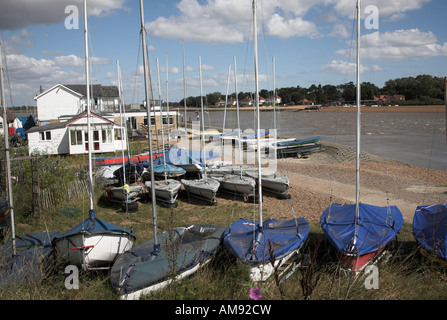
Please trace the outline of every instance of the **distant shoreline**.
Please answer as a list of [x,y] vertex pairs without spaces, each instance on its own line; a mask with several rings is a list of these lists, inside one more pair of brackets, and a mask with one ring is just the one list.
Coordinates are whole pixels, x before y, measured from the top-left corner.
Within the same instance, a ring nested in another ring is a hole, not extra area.
[[[376,112],[411,113],[442,113],[446,112],[446,105],[424,105],[422,106],[380,106],[378,107],[364,106],[361,108],[361,112]],[[311,108],[315,108],[315,106],[302,105],[298,106],[283,106],[277,107],[280,111],[311,112],[357,112],[355,107],[333,107],[335,106],[327,107],[322,107],[319,109],[315,109],[307,110],[305,109]],[[210,111],[223,111],[226,109],[223,107],[214,107],[212,108],[205,108],[205,110]],[[260,111],[273,111],[272,105],[267,107],[260,107]],[[249,107],[240,107],[239,109],[242,111],[249,111],[253,110],[253,106]],[[189,108],[186,110],[191,111],[199,110],[199,108]],[[227,110],[236,110],[236,107],[227,107]]]

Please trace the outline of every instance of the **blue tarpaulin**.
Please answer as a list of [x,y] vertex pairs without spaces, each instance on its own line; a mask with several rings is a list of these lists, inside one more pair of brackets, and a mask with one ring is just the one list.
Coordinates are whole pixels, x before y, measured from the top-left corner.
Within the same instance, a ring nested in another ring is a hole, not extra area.
[[413,232],[417,241],[427,252],[435,254],[439,258],[447,261],[447,253],[446,249],[447,243],[447,205],[437,204],[439,205],[421,206],[417,207],[413,220]]
[[320,223],[323,231],[331,244],[340,252],[344,254],[354,254],[358,256],[374,252],[383,247],[396,237],[403,225],[403,216],[399,209],[395,206],[381,207],[359,203],[359,217],[357,223],[358,228],[356,245],[354,249],[353,247],[356,224],[356,205],[346,205],[334,203],[329,206],[323,213],[320,219]]
[[251,263],[255,264],[268,262],[270,258],[269,242],[271,242],[275,259],[279,259],[302,246],[308,237],[310,229],[308,222],[303,218],[288,220],[284,220],[270,219],[263,222],[263,227],[260,228],[259,223],[241,218],[232,224],[224,233],[224,243],[226,247],[236,255],[236,257],[247,263]]
[[[207,161],[213,159],[220,158],[220,153],[212,151],[207,151],[205,152],[201,150],[196,150],[180,148],[171,148],[164,154],[167,154],[166,159],[166,164],[174,165],[197,164],[202,164],[205,159],[205,155]],[[164,164],[163,155],[156,159],[154,163],[160,164]]]

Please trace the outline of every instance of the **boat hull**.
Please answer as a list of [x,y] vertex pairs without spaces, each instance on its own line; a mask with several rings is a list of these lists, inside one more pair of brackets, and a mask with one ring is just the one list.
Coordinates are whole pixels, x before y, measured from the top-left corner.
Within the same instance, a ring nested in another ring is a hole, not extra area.
[[115,199],[113,200],[126,201],[131,200],[135,198],[139,195],[142,190],[143,186],[135,185],[137,186],[132,186],[112,187],[108,188],[107,191],[111,198]]
[[[155,192],[157,200],[160,200],[167,203],[172,204],[174,203],[177,197],[179,191],[182,185],[180,181],[172,179],[165,180],[155,181]],[[152,183],[151,181],[146,181],[145,184],[146,188],[149,190],[151,189]]]
[[67,260],[70,264],[87,269],[104,268],[110,268],[118,255],[132,248],[135,238],[135,237],[129,234],[94,234],[92,235],[85,232],[80,232],[80,233],[56,239],[53,243],[57,251],[62,258],[62,259]]
[[216,203],[216,195],[219,188],[220,183],[218,181],[211,178],[206,179],[188,180],[182,179],[181,182],[190,196],[191,195],[202,199],[212,203]]
[[213,178],[220,182],[220,189],[227,192],[241,194],[245,196],[250,196],[255,194],[255,179],[246,176],[242,176],[235,174],[224,174],[226,173],[220,174],[214,173],[209,175]]

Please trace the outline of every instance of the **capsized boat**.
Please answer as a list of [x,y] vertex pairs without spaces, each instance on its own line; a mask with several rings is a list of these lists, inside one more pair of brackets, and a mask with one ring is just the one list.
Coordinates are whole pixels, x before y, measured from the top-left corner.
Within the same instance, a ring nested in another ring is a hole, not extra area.
[[356,205],[352,204],[346,205],[333,203],[324,211],[320,219],[320,224],[323,231],[329,241],[336,249],[340,257],[341,263],[350,270],[355,272],[359,272],[369,263],[379,256],[379,255],[392,240],[397,236],[403,225],[403,216],[399,209],[395,206],[389,206],[381,207],[360,203],[358,216],[356,219]]
[[[235,222],[228,228],[224,231],[224,245],[239,259],[250,266],[250,277],[253,282],[266,281],[273,273],[275,267],[280,267],[298,253],[306,241],[310,231],[310,227],[307,221],[303,218],[284,220],[271,219],[265,220],[262,224],[241,218]],[[271,262],[272,257],[274,261],[273,265]],[[273,257],[270,255],[273,251]]]
[[442,261],[447,261],[447,204],[436,204],[438,205],[417,206],[413,220],[413,233],[418,243],[426,253]]
[[[210,261],[219,247],[225,227],[212,225],[187,225],[175,228],[171,231],[166,231],[157,236],[157,245],[154,238],[149,240],[120,255],[112,267],[110,278],[111,284],[121,299],[137,299],[141,296],[162,289],[171,283],[175,274],[177,281],[194,273],[202,266]],[[177,263],[172,263],[174,258]]]
[[95,269],[110,268],[118,255],[131,248],[136,239],[136,235],[132,230],[128,230],[95,217],[95,210],[89,210],[89,216],[90,217],[63,234],[54,238],[52,242],[60,256],[71,264],[81,267],[85,270],[90,269]]

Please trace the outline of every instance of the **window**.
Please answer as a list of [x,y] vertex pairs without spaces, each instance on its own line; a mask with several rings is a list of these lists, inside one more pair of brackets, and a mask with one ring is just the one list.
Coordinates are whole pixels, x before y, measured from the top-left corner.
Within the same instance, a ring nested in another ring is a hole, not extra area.
[[44,132],[40,132],[40,140],[42,141],[51,140],[51,131],[42,131]]
[[115,129],[115,140],[122,140],[122,130],[120,129]]
[[102,142],[105,143],[110,143],[112,140],[112,133],[110,129],[103,129],[102,132]]
[[71,129],[70,134],[71,145],[82,145],[82,131],[78,130],[72,130]]

